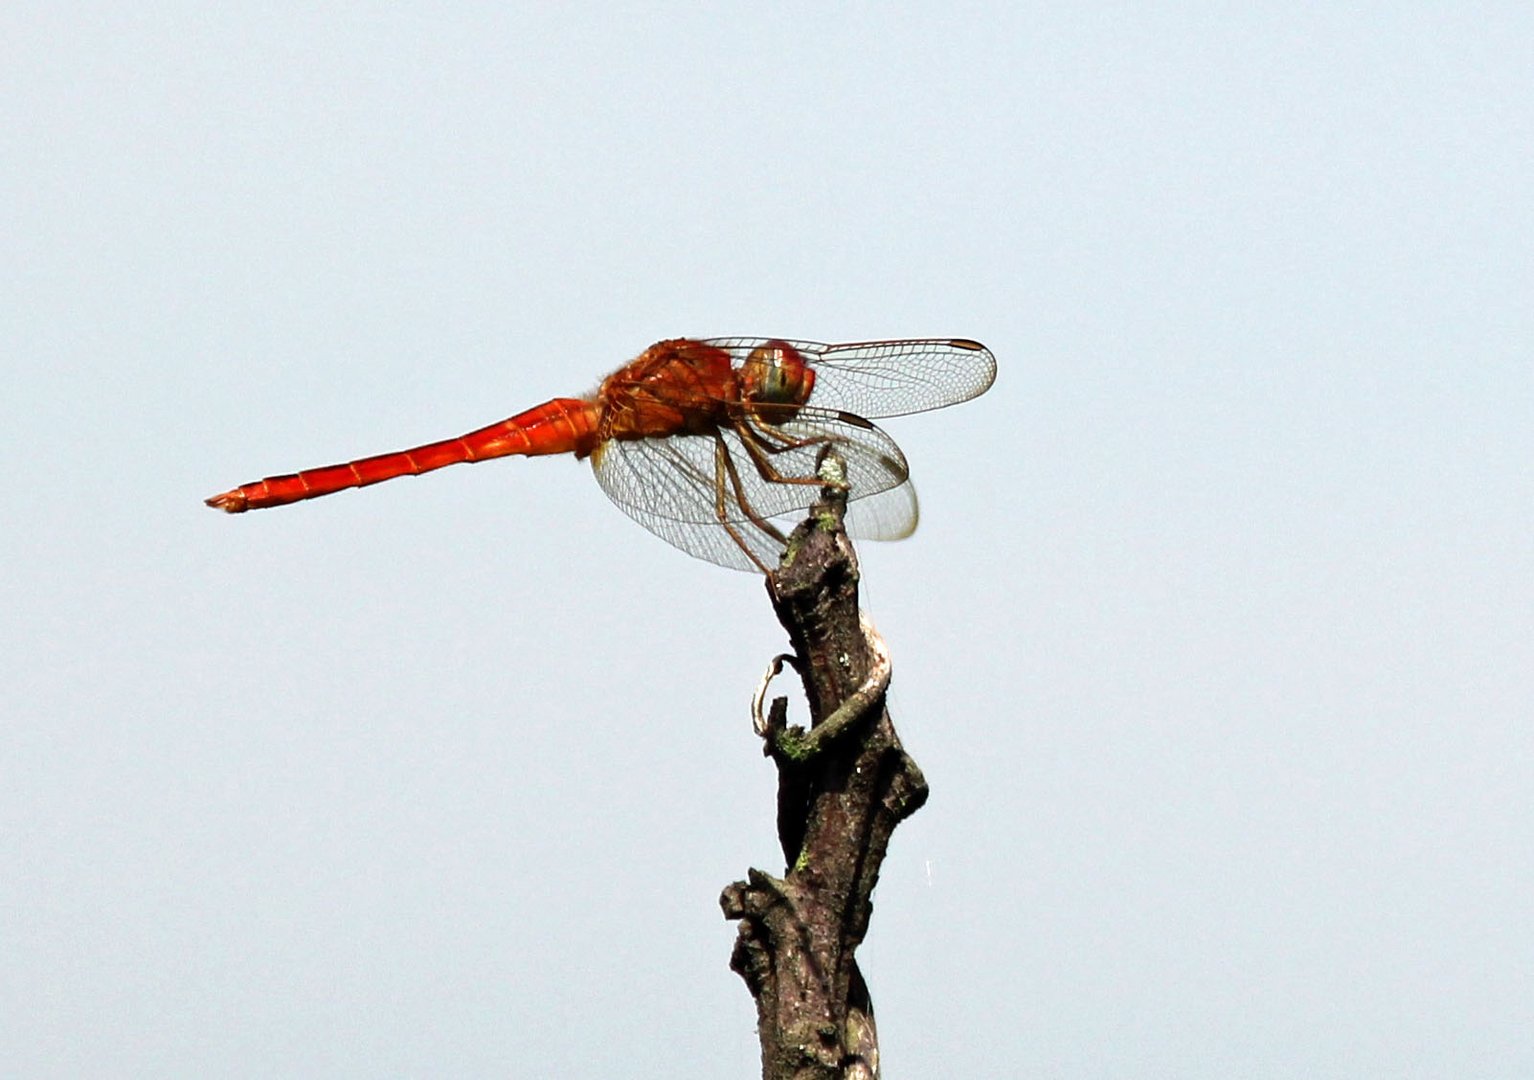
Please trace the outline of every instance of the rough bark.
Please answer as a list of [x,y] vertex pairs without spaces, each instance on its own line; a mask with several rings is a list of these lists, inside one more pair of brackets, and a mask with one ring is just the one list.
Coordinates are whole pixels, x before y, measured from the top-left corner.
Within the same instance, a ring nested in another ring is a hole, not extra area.
[[811,710],[811,731],[785,727],[786,700],[776,699],[765,725],[764,750],[778,768],[778,831],[788,869],[780,879],[755,869],[723,891],[721,905],[727,918],[741,921],[730,965],[743,978],[757,1005],[764,1079],[824,1080],[878,1076],[878,1047],[871,1000],[853,954],[867,932],[872,910],[871,896],[893,829],[923,805],[929,792],[920,770],[903,750],[883,702],[889,669],[882,644],[858,615],[858,565],[842,526],[845,492],[828,486],[808,520],[795,531],[782,565],[766,579],[772,603],[790,639]]

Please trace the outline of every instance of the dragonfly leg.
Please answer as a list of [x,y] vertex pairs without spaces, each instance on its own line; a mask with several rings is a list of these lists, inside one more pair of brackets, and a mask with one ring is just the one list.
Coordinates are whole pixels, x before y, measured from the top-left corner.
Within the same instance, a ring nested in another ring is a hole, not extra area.
[[735,429],[761,477],[765,480],[776,483],[827,486],[827,482],[818,475],[792,476],[783,473],[772,463],[771,456],[792,450],[831,444],[838,441],[831,437],[823,436],[795,439],[775,427],[757,421],[753,424],[741,420],[736,422]]
[[786,544],[787,538],[777,527],[757,513],[751,505],[727,445],[722,438],[715,434],[715,514],[719,523],[742,550],[765,574],[771,570],[749,545],[730,519],[728,512],[727,483],[737,503],[753,525],[778,545]]

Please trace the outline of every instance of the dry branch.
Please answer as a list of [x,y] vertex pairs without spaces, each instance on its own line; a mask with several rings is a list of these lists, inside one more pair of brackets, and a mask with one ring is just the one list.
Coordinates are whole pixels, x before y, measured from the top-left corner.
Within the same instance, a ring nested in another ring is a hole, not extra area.
[[809,518],[795,531],[781,566],[767,577],[770,598],[795,652],[789,659],[802,676],[813,720],[809,731],[786,727],[786,699],[777,699],[761,727],[767,753],[778,770],[778,831],[788,869],[781,879],[756,870],[724,890],[720,902],[727,918],[741,921],[731,962],[756,1000],[764,1080],[837,1080],[878,1076],[878,1046],[870,997],[853,955],[867,932],[878,873],[895,826],[922,806],[929,792],[920,770],[902,748],[883,701],[890,667],[882,643],[858,611],[858,564],[843,527],[845,489],[828,485]]

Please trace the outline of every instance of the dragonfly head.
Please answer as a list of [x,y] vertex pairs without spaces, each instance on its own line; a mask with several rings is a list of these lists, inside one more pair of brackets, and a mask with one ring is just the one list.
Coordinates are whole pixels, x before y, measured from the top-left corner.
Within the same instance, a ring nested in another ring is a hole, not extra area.
[[[753,349],[741,367],[743,396],[752,403],[797,407],[806,403],[813,388],[815,373],[806,363],[797,349],[783,341],[770,341]],[[790,415],[791,410],[782,410]]]

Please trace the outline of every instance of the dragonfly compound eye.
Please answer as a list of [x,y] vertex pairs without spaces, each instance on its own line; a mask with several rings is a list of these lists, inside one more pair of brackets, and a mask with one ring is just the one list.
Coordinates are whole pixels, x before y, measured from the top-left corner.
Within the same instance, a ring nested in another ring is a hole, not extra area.
[[796,349],[782,342],[769,342],[752,350],[742,368],[743,382],[753,401],[760,403],[791,405],[804,405],[813,384],[813,375]]

